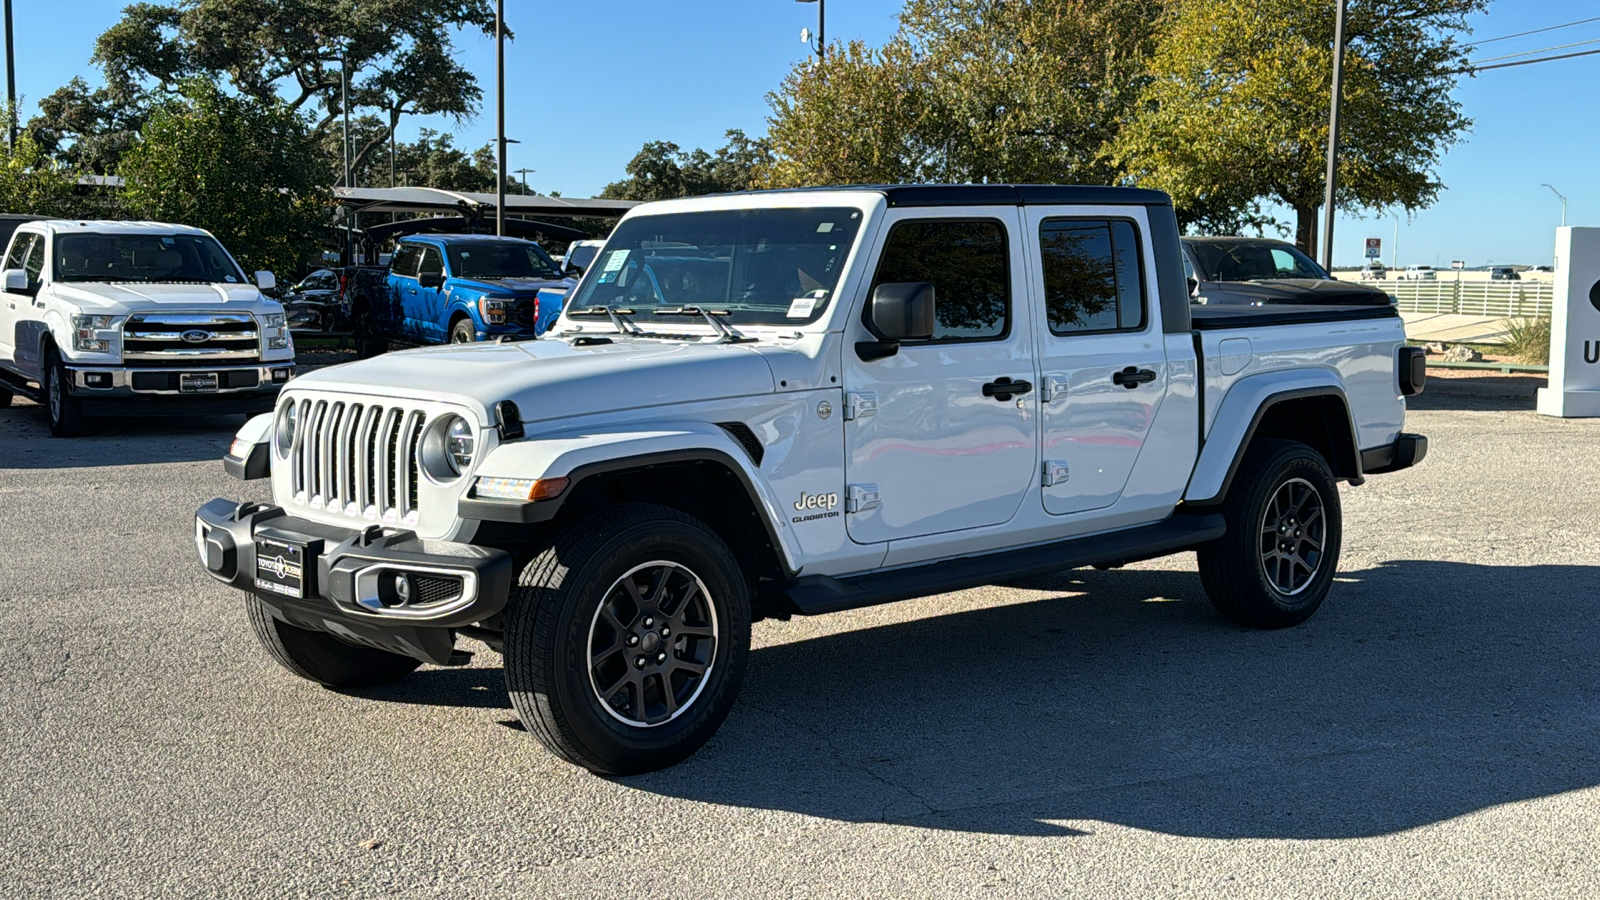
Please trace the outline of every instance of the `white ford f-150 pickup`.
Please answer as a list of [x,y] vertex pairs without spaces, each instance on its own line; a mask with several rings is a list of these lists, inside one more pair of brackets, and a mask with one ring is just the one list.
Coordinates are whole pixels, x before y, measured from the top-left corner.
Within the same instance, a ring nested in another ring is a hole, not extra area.
[[406,351],[307,374],[288,386],[274,414],[247,423],[223,461],[240,478],[270,478],[271,504],[212,500],[197,512],[195,540],[204,570],[240,591],[264,649],[291,673],[331,686],[396,680],[423,663],[464,664],[456,636],[477,638],[503,655],[509,694],[524,724],[558,755],[597,772],[630,773],[672,765],[701,747],[728,715],[744,671],[753,619],[843,610],[1078,566],[1108,566],[1196,549],[1204,591],[1225,617],[1267,629],[1304,622],[1329,593],[1342,544],[1339,483],[1406,468],[1424,457],[1427,439],[1403,431],[1405,396],[1421,390],[1425,370],[1391,306],[1190,309],[1173,211],[1165,194],[1124,188],[975,185],[878,187],[740,194],[646,204],[627,214],[583,277],[551,335],[539,340]]
[[93,415],[187,415],[253,413],[272,409],[277,393],[293,374],[294,349],[281,305],[260,293],[273,287],[272,273],[256,272],[256,286],[247,282],[240,267],[212,235],[198,228],[154,222],[40,220],[21,224],[12,236],[0,276],[0,407],[20,393],[40,401],[56,436],[83,434]]

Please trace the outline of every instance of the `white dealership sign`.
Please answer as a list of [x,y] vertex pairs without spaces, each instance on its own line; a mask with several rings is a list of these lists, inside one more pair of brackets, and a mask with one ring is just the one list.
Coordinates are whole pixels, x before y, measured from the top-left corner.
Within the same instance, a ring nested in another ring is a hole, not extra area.
[[1600,227],[1562,227],[1557,229],[1555,287],[1548,386],[1538,391],[1537,409],[1540,414],[1563,417],[1600,417]]

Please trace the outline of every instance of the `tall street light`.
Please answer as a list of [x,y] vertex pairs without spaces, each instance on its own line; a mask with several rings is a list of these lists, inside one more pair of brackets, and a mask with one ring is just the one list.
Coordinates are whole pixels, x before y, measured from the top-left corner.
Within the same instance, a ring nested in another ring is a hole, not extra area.
[[1339,0],[1336,13],[1330,110],[1330,131],[1328,143],[1325,189],[1322,261],[1325,269],[1332,270],[1335,213],[1336,179],[1336,165],[1339,146],[1339,127],[1345,42],[1346,0]]
[[[819,8],[818,17],[818,26],[816,43],[811,47],[816,55],[819,62],[825,60],[826,45],[825,34],[825,0],[796,0],[801,3],[817,3]],[[809,33],[802,31],[802,40],[810,44]]]
[[7,90],[8,150],[14,150],[17,138],[17,121],[14,56],[13,25],[12,4],[11,0],[4,0],[5,55]]
[[496,50],[497,146],[496,236],[505,236],[505,185],[507,177],[505,122],[504,24],[503,19],[504,0],[496,0],[496,21],[495,28]]
[[1565,227],[1567,223],[1566,211],[1567,205],[1567,198],[1549,184],[1546,183],[1541,185],[1551,190],[1561,201],[1562,207],[1561,226]]

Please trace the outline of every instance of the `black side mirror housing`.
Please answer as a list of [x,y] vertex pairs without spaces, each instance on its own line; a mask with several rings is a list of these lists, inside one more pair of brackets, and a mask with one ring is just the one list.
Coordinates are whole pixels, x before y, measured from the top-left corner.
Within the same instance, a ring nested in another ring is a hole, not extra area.
[[873,292],[867,310],[867,326],[879,340],[858,342],[856,346],[857,356],[865,362],[896,355],[901,341],[931,339],[935,325],[935,290],[932,284],[924,282],[881,283]]
[[435,288],[442,287],[445,281],[445,277],[442,273],[434,272],[420,273],[418,277],[419,286],[426,288]]

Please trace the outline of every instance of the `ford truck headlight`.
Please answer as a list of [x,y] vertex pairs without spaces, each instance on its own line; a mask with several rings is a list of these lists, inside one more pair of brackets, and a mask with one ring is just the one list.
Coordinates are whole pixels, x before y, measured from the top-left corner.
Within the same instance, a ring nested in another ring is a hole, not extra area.
[[437,481],[449,481],[458,477],[471,466],[475,450],[475,438],[470,424],[459,415],[447,415],[434,423],[423,438],[420,454],[420,462],[425,471]]
[[297,404],[293,401],[289,401],[280,408],[274,427],[274,443],[281,458],[287,459],[293,446],[297,422]]
[[480,315],[486,324],[504,324],[508,321],[514,301],[510,298],[503,298],[486,296],[480,298],[478,304]]
[[258,317],[261,326],[264,345],[268,350],[287,350],[290,345],[290,338],[286,329],[286,317],[284,313],[263,314]]
[[98,331],[112,328],[115,317],[102,315],[75,315],[71,317],[73,332],[73,350],[80,352],[93,352],[102,353],[110,351],[110,341],[108,336],[97,334]]

